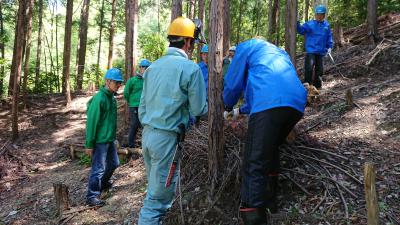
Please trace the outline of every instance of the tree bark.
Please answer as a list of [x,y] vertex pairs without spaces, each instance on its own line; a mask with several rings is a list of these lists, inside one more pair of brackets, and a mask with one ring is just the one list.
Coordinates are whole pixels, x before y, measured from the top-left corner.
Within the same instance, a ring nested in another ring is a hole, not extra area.
[[279,16],[280,1],[278,0],[270,0],[270,10],[269,17],[270,15],[269,21],[269,25],[268,40],[272,43],[276,44],[277,46],[279,43],[278,31],[277,29],[279,22]]
[[56,55],[56,69],[57,85],[57,90],[58,94],[60,92],[60,88],[59,65],[59,61],[58,44],[58,15],[56,15],[55,21],[56,21],[55,29],[56,33],[55,31],[56,39],[55,45]]
[[[5,71],[5,67],[3,63],[0,68],[0,99],[4,92],[4,83]],[[4,26],[3,15],[2,6],[2,2],[0,2],[0,36],[3,37],[4,37]],[[1,58],[4,62],[5,56],[5,44],[3,38],[0,43],[0,48]]]
[[304,16],[304,21],[306,22],[310,19],[308,18],[310,5],[309,3],[311,2],[309,0],[305,0]]
[[343,45],[344,39],[343,34],[343,30],[342,26],[338,23],[336,23],[334,29],[334,42],[336,47],[342,47]]
[[368,27],[367,25],[368,30],[368,34],[370,41],[371,44],[375,44],[378,38],[378,34],[377,17],[377,7],[376,0],[368,0],[367,11],[367,21]]
[[117,0],[112,0],[112,10],[110,26],[109,31],[109,47],[108,62],[107,69],[108,69],[112,68],[113,60],[113,52],[114,42],[115,24],[116,4]]
[[[38,15],[39,20],[38,29],[37,49],[36,55],[35,74],[35,84],[34,88],[35,92],[38,92],[39,88],[40,71],[41,55],[41,47],[42,31],[43,23],[42,19],[43,13],[43,0],[38,0],[38,8],[39,6]],[[64,87],[62,90],[63,94],[65,92]],[[64,79],[63,81],[63,88],[64,86]]]
[[81,91],[82,89],[83,82],[83,78],[85,66],[85,61],[87,42],[88,19],[89,15],[89,10],[90,0],[83,0],[83,3],[81,13],[80,21],[79,38],[79,45],[77,53],[77,57],[78,61],[76,66],[77,68],[76,81],[76,85],[77,91]]
[[172,7],[171,18],[171,22],[176,18],[180,16],[182,16],[182,0],[172,0]]
[[53,186],[54,194],[56,202],[57,216],[61,217],[63,212],[64,211],[68,209],[69,209],[70,205],[69,200],[69,195],[68,186],[62,183],[53,183]]
[[66,99],[67,103],[67,106],[69,106],[71,102],[70,85],[70,72],[71,44],[71,36],[72,24],[73,4],[73,0],[67,0],[66,18],[65,27],[64,45],[63,60],[63,80],[64,78],[63,90],[65,90]]
[[[137,36],[138,16],[138,0],[126,0],[125,10],[126,27],[125,50],[125,81],[127,81],[134,73],[136,66],[136,55],[135,57],[136,49]],[[127,105],[125,105],[125,121],[128,122],[129,120],[129,114]]]
[[286,3],[286,10],[285,31],[285,48],[286,52],[290,55],[293,65],[296,66],[296,61],[295,63],[296,55],[296,34],[297,14],[297,0],[287,0]]
[[208,88],[209,92],[209,110],[208,117],[209,125],[208,129],[209,135],[209,139],[208,144],[209,148],[208,156],[209,174],[214,184],[217,180],[219,171],[223,163],[224,144],[223,121],[223,103],[222,99],[223,81],[222,71],[223,51],[223,31],[224,17],[223,4],[225,0],[211,0],[210,11],[210,37],[209,60],[208,68],[209,76]]
[[[205,22],[204,24],[205,12],[205,0],[199,0],[198,3],[198,18],[201,22],[203,25],[203,31],[204,33]],[[201,55],[200,51],[201,53],[202,44],[198,44],[197,48],[198,48],[197,50],[199,62],[201,59]]]
[[100,84],[99,76],[100,70],[99,63],[100,65],[100,58],[101,48],[102,34],[103,28],[104,10],[104,0],[102,0],[102,4],[100,13],[100,17],[99,34],[99,42],[98,53],[96,67],[97,72],[96,73],[96,88],[98,88]]
[[29,63],[30,53],[31,43],[32,25],[33,5],[34,4],[33,0],[29,0],[26,4],[27,4],[27,16],[25,19],[25,25],[26,23],[25,32],[26,36],[25,43],[25,58],[24,67],[23,88],[23,103],[24,107],[26,107],[27,101],[27,83],[29,75]]
[[223,57],[228,52],[230,45],[231,28],[230,9],[230,0],[224,0],[224,6],[223,11],[224,9],[224,15],[223,40]]
[[27,16],[27,8],[29,3],[24,0],[20,0],[19,3],[17,21],[14,44],[13,61],[15,60],[14,68],[12,68],[10,75],[13,81],[12,96],[12,136],[12,140],[15,141],[18,137],[18,102],[20,81],[21,77],[22,63],[25,35],[24,23]]
[[239,14],[238,23],[236,35],[236,46],[239,43],[240,39],[240,32],[242,28],[241,25],[242,27],[242,19],[243,9],[244,1],[246,0],[240,0],[239,9]]
[[195,14],[195,7],[196,3],[195,5],[195,0],[188,0],[189,6],[189,11],[188,18],[193,19]]

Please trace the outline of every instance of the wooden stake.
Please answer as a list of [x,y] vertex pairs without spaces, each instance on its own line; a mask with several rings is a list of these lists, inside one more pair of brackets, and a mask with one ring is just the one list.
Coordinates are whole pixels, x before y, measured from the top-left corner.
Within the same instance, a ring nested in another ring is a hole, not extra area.
[[63,211],[69,209],[70,207],[69,201],[69,197],[68,186],[62,183],[53,183],[54,193],[55,198],[56,202],[57,215],[60,216],[62,216]]
[[352,109],[354,104],[353,100],[353,96],[352,91],[351,89],[347,89],[346,92],[346,101],[348,109]]
[[366,202],[367,214],[368,225],[378,225],[379,223],[379,217],[378,202],[376,189],[375,184],[375,172],[374,165],[370,162],[366,162],[364,168],[364,177]]

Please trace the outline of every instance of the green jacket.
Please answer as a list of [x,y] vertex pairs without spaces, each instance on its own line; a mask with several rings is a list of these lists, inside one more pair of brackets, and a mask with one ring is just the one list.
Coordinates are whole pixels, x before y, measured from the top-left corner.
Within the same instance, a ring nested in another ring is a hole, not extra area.
[[222,68],[223,72],[222,70],[223,77],[225,77],[225,73],[226,74],[231,62],[228,57],[225,57],[223,60],[223,66]]
[[154,128],[170,131],[179,132],[178,125],[182,123],[187,126],[189,121],[189,114],[192,116],[202,116],[208,112],[208,108],[206,98],[206,90],[204,80],[199,66],[195,63],[187,58],[186,53],[181,49],[170,47],[165,55],[153,63],[146,70],[143,77],[144,81],[143,89],[139,109],[139,118],[142,125],[148,125]]
[[86,134],[86,139],[85,148],[93,148],[96,143],[105,143],[114,141],[116,137],[117,113],[117,103],[112,92],[111,92],[104,87],[102,87],[97,94],[92,97],[89,101],[87,105],[87,111]]
[[124,89],[124,97],[128,103],[129,107],[138,107],[140,102],[140,99],[143,87],[143,79],[137,75],[132,77],[127,81],[127,82]]

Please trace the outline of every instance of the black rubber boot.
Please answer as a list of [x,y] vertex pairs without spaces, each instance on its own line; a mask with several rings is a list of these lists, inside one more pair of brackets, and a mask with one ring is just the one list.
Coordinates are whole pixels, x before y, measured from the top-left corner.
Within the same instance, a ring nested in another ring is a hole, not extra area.
[[258,208],[240,208],[241,217],[242,217],[244,224],[245,225],[268,225],[267,218],[267,214],[265,210],[266,209]]
[[268,175],[267,179],[266,202],[266,210],[273,214],[277,213],[278,209],[277,203],[278,185],[278,175],[274,175]]

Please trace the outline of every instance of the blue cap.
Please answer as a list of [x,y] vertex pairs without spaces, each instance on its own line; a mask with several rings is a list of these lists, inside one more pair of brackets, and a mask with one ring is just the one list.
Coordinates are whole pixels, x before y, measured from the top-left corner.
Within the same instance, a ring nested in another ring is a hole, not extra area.
[[149,60],[145,59],[143,59],[140,63],[140,65],[138,66],[143,67],[148,67],[152,64],[151,63]]
[[104,77],[104,79],[115,80],[113,81],[118,81],[122,82],[123,80],[122,72],[118,69],[116,68],[112,68],[110,69],[106,72],[106,73]]
[[201,53],[208,53],[208,45],[203,45],[202,50],[201,48]]
[[326,12],[326,7],[323,5],[318,5],[315,9],[315,13],[318,14],[325,14]]

